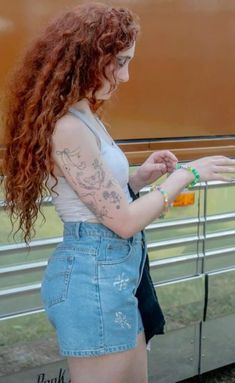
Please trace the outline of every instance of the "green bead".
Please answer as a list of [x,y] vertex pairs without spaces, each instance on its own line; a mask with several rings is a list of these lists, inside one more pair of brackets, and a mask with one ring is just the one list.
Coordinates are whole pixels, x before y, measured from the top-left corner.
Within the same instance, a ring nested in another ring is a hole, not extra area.
[[200,175],[198,171],[193,167],[185,165],[176,164],[176,170],[180,169],[184,169],[191,172],[194,176],[194,180],[190,183],[187,186],[188,189],[190,189],[194,187],[199,181],[200,183]]

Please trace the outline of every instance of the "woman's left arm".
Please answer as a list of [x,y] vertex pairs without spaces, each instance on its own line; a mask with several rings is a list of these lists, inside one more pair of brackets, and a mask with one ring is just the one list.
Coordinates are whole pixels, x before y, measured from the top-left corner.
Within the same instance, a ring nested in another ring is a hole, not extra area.
[[175,168],[176,164],[178,160],[173,153],[167,150],[163,150],[161,151],[157,151],[152,153],[142,165],[138,168],[134,174],[130,175],[129,180],[129,184],[134,193],[138,193],[142,188],[152,183],[162,176],[167,173],[171,173]]

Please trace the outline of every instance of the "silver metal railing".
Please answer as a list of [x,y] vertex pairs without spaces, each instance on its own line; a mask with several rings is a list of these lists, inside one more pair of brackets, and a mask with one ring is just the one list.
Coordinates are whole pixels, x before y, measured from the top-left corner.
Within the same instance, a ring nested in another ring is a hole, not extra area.
[[[183,228],[189,225],[197,225],[212,222],[216,223],[233,220],[235,217],[235,212],[227,212],[229,213],[217,214],[210,216],[204,216],[180,219],[175,219],[168,221],[161,221],[153,223],[146,228],[146,232],[149,233],[160,229]],[[217,239],[234,236],[235,230],[224,231],[213,233],[201,233],[194,235],[171,239],[159,240],[155,242],[148,243],[148,250],[150,251],[172,247],[200,242],[202,243],[210,239]],[[231,248],[209,250],[202,252],[167,258],[162,259],[158,259],[151,261],[151,268],[155,268],[188,262],[200,258],[214,256],[221,254],[226,254],[233,253],[235,248],[232,245]],[[43,261],[31,262],[18,265],[14,265],[0,268],[0,276],[12,278],[17,275],[26,274],[37,271],[43,271],[48,261],[44,260]],[[39,292],[40,288],[40,282],[35,280],[35,283],[28,284],[24,286],[4,288],[0,290],[0,299],[12,297],[26,295],[33,292]],[[30,244],[32,250],[46,250],[51,251],[56,245],[62,241],[62,237],[53,237],[55,238],[35,240]],[[15,252],[20,253],[26,251],[26,245],[23,243],[10,244],[0,245],[0,257],[4,255],[10,255]],[[7,319],[13,316],[25,314],[26,315],[38,311],[39,307],[36,304],[35,307],[28,309],[23,308],[11,314],[2,312],[0,315],[1,320]],[[213,182],[209,184],[203,183],[196,185],[194,191],[200,188],[204,191],[209,188],[230,186],[232,185],[221,182]],[[43,202],[47,205],[51,205],[51,200],[48,196]],[[4,207],[4,201],[0,201],[0,209]],[[144,194],[149,189],[144,189],[143,192]]]

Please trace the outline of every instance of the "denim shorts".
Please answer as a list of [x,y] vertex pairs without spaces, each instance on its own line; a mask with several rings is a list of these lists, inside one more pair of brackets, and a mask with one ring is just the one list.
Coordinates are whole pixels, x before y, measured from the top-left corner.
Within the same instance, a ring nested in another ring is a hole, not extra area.
[[63,356],[91,357],[128,350],[137,347],[137,335],[144,330],[138,307],[138,301],[135,294],[141,279],[146,255],[146,247],[141,231],[128,239],[123,239],[102,224],[82,222],[75,223],[67,221],[64,225],[64,234],[63,241],[59,244],[50,258],[43,278],[41,294],[45,309],[50,321],[56,329],[60,351]]

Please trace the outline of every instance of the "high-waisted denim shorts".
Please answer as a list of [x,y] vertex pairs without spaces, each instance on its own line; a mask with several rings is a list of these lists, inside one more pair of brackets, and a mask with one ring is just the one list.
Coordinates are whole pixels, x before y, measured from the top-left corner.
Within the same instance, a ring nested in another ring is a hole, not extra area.
[[56,330],[61,354],[67,356],[88,357],[101,355],[128,350],[136,347],[138,334],[144,330],[138,307],[138,303],[135,293],[140,282],[146,255],[146,247],[141,232],[126,240],[121,238],[102,224],[81,222],[77,223],[67,222],[64,226],[64,235],[63,242],[59,244],[50,258],[43,279],[41,293],[47,315]]

